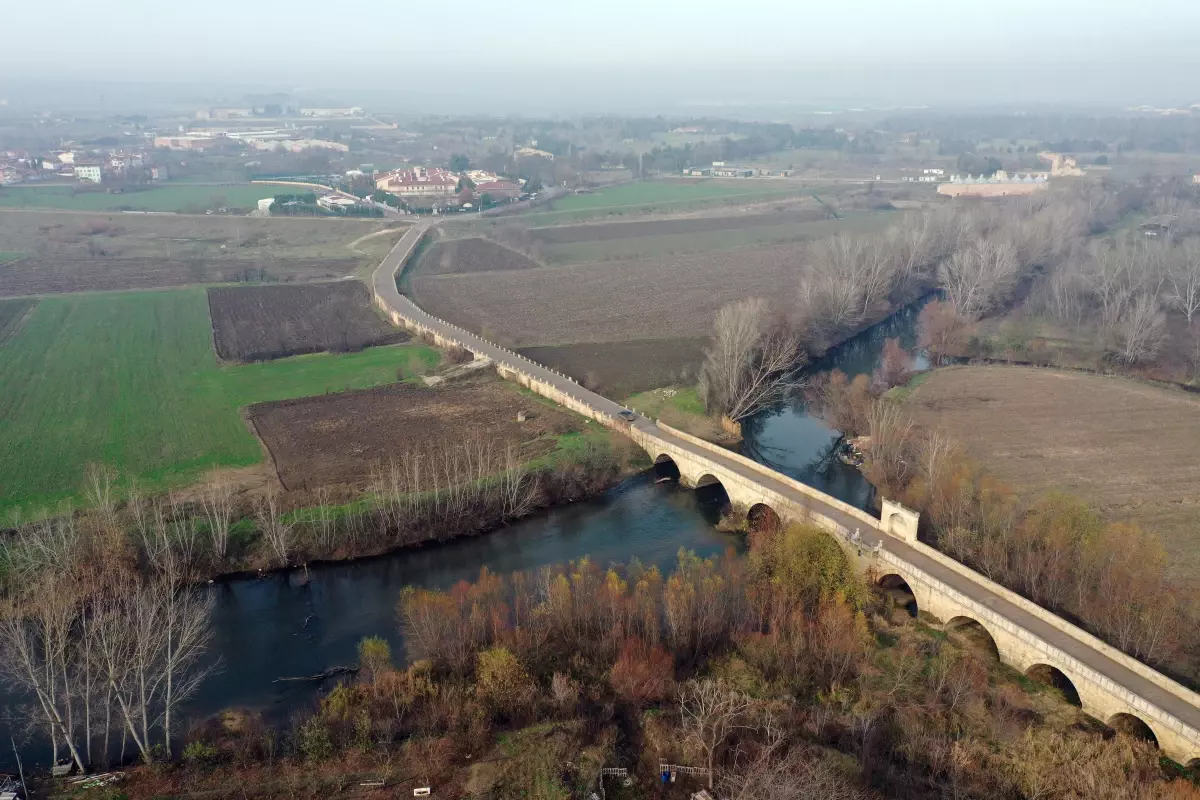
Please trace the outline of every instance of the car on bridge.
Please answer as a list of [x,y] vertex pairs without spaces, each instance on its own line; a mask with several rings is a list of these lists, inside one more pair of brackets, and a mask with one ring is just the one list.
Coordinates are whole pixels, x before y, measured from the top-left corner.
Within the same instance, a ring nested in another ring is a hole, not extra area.
[[636,420],[637,416],[633,411],[627,409],[623,409],[618,413],[618,417],[623,420],[631,423]]

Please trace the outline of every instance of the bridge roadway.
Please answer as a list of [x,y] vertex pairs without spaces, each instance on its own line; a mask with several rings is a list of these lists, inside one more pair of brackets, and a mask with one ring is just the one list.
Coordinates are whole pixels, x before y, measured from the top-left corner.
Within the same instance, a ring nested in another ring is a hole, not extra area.
[[1148,726],[1166,754],[1183,764],[1200,763],[1200,696],[1066,622],[915,540],[915,513],[893,527],[889,511],[908,511],[886,502],[882,521],[740,456],[639,416],[630,424],[617,416],[625,408],[562,375],[425,312],[397,290],[396,275],[427,231],[436,223],[420,222],[408,231],[373,274],[373,288],[377,304],[398,324],[431,335],[442,345],[458,345],[496,364],[501,374],[606,425],[627,433],[656,460],[675,460],[686,483],[721,482],[734,503],[746,510],[757,500],[768,505],[782,517],[806,516],[837,532],[845,549],[859,555],[860,567],[878,576],[897,575],[907,583],[919,606],[951,626],[956,622],[977,622],[991,635],[1002,660],[1024,671],[1043,665],[1062,671],[1077,689],[1084,711],[1110,724],[1117,717],[1132,716]]

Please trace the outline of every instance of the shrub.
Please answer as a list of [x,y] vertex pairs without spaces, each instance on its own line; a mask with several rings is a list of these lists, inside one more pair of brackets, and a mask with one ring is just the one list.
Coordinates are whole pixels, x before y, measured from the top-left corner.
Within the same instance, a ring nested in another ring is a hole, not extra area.
[[392,661],[390,647],[388,643],[380,637],[364,637],[358,644],[358,655],[360,667],[364,674],[363,677],[369,682],[374,682],[379,674],[392,667]]
[[625,643],[609,675],[610,684],[621,699],[634,706],[641,706],[662,700],[670,694],[674,686],[674,660],[661,646],[649,647],[639,638],[630,638]]
[[210,764],[216,762],[220,755],[217,747],[212,744],[200,741],[194,741],[187,744],[183,751],[182,756],[185,762],[204,764]]
[[324,719],[318,716],[310,718],[302,724],[299,730],[297,743],[299,751],[308,761],[322,761],[331,758],[335,752],[329,728]]
[[479,653],[477,657],[476,678],[476,691],[477,697],[495,711],[511,716],[530,701],[534,689],[531,679],[517,657],[504,647],[494,647]]

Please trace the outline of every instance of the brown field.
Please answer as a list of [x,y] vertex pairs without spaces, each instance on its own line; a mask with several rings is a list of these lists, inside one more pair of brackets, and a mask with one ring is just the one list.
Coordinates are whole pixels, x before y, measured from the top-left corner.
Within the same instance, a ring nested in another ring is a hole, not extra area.
[[358,269],[359,260],[351,258],[327,259],[278,259],[274,260],[190,259],[123,258],[52,256],[48,257],[26,257],[0,265],[0,296],[15,296],[87,291],[125,290],[144,288],[159,288],[210,283],[227,283],[326,280],[344,277]]
[[522,349],[521,354],[535,361],[563,372],[612,398],[621,399],[642,391],[667,385],[689,384],[695,381],[707,340],[702,338],[685,339],[657,339],[599,344],[584,343],[552,347],[534,347]]
[[230,217],[226,216],[134,215],[44,211],[0,210],[0,252],[20,254],[25,257],[0,268],[0,294],[9,295],[73,291],[164,287],[207,282],[259,281],[262,269],[271,281],[315,280],[340,277],[378,261],[377,250],[387,244],[385,240],[366,240],[352,250],[350,245],[366,235],[389,227],[380,221]]
[[817,207],[798,211],[778,211],[762,213],[690,217],[670,219],[559,226],[530,229],[530,234],[538,240],[552,244],[568,244],[589,241],[605,241],[639,237],[669,235],[724,230],[735,230],[757,227],[766,227],[821,220],[829,218],[829,213],[824,209]]
[[372,346],[397,343],[409,339],[408,335],[389,324],[372,311],[369,291],[359,281],[341,281],[330,283],[250,287],[214,287],[207,292],[217,354],[225,360],[258,361],[320,351],[345,352],[356,351]]
[[910,394],[907,401],[919,421],[941,428],[966,445],[994,473],[1017,488],[1033,492],[1056,488],[1079,496],[1094,504],[1107,519],[1134,521],[1164,537],[1175,577],[1195,583],[1200,557],[1200,397],[1117,378],[1033,368],[988,366],[937,369]]
[[[410,383],[396,384],[374,389],[250,406],[247,414],[272,455],[281,482],[288,490],[309,489],[335,484],[364,485],[374,465],[385,463],[405,452],[462,440],[468,434],[503,443],[520,443],[524,458],[533,458],[551,451],[557,445],[554,437],[580,428],[581,419],[530,397],[494,376],[482,376],[433,388]],[[519,410],[527,413],[526,423],[515,422]]]
[[484,238],[475,237],[463,239],[435,242],[423,252],[415,269],[418,274],[435,275],[458,273],[470,273],[537,268],[539,264],[521,253]]
[[781,299],[795,294],[795,275],[800,268],[802,248],[792,244],[674,257],[584,264],[548,269],[415,277],[412,284],[418,302],[432,313],[513,346],[528,347],[593,342],[632,341],[665,337],[690,338],[707,336],[716,310],[726,302],[750,296]]
[[36,300],[30,299],[9,299],[0,301],[0,346],[14,332]]

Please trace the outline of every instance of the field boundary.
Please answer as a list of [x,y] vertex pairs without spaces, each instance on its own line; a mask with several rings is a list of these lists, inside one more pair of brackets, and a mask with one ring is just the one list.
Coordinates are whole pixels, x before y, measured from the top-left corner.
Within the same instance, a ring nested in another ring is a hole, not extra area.
[[[34,309],[40,304],[41,300],[40,296],[33,296],[35,299],[25,310],[17,321],[7,333],[0,337],[0,347],[17,334],[31,316]],[[26,298],[5,298],[3,299],[20,300]]]

